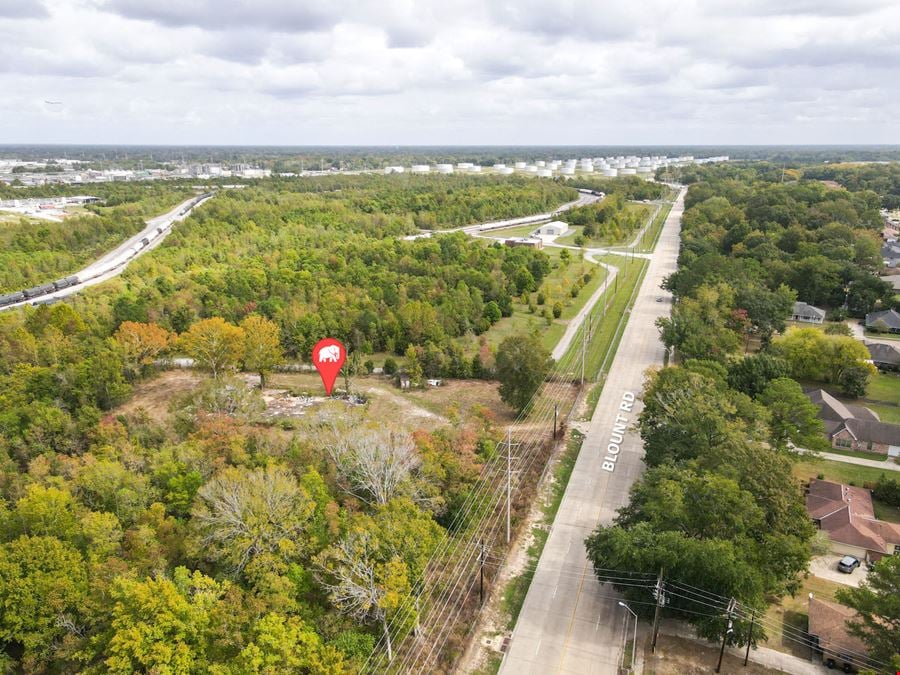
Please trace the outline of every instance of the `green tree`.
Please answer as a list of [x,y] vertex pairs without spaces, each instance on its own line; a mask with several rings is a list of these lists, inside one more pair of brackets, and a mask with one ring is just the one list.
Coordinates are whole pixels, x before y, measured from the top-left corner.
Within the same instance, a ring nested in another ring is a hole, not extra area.
[[244,337],[243,356],[244,369],[260,374],[260,389],[264,389],[267,375],[276,366],[282,362],[283,357],[278,326],[273,322],[257,314],[251,314],[241,322]]
[[22,536],[0,547],[0,642],[17,647],[23,651],[23,662],[32,672],[43,671],[54,645],[66,632],[62,618],[67,618],[77,624],[79,611],[83,607],[87,590],[87,577],[83,560],[79,552],[54,537],[38,536]]
[[194,359],[198,366],[212,372],[214,379],[226,371],[237,366],[244,354],[245,342],[244,331],[219,317],[214,317],[194,323],[187,332],[180,336],[181,344],[189,356]]
[[824,426],[818,415],[818,407],[806,396],[798,383],[789,378],[778,378],[771,381],[760,395],[759,400],[768,410],[771,416],[769,421],[770,439],[773,445],[780,449],[786,449],[790,443],[800,447],[814,450],[827,448],[824,433]]
[[178,673],[202,672],[208,668],[209,633],[212,611],[228,587],[227,583],[220,584],[198,572],[191,573],[184,568],[177,568],[172,580],[162,577],[140,580],[127,577],[117,578],[110,589],[113,606],[109,631],[101,651],[107,672],[127,674],[138,672]]
[[268,613],[258,620],[252,628],[251,641],[242,651],[229,670],[236,675],[280,675],[284,673],[294,673],[314,675],[341,675],[351,672],[343,660],[343,655],[332,647],[324,645],[319,635],[302,620],[294,616],[288,617],[275,613]]
[[838,600],[856,610],[860,616],[848,623],[849,631],[863,640],[868,648],[870,657],[881,662],[897,662],[900,658],[900,555],[882,557],[870,571],[865,581],[857,588],[841,588],[837,593]]
[[496,357],[496,372],[500,385],[500,398],[521,413],[529,408],[535,395],[544,381],[553,364],[548,351],[542,345],[536,334],[510,336],[504,339],[499,346]]

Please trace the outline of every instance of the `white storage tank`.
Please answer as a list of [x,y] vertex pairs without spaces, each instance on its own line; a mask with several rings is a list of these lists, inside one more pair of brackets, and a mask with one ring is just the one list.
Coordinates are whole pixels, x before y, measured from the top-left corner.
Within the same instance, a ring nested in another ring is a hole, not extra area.
[[538,166],[529,164],[524,167],[524,171],[527,173],[536,173],[538,169]]
[[506,165],[502,163],[498,163],[493,165],[493,169],[496,171],[500,171],[501,170],[506,169]]
[[560,168],[559,173],[562,175],[575,175],[575,167],[567,165]]
[[602,170],[602,175],[606,177],[616,177],[618,172],[616,168],[606,168]]
[[514,173],[514,169],[510,167],[505,167],[497,170],[497,173],[503,175],[510,175]]
[[542,168],[537,170],[536,175],[539,177],[552,177],[552,171],[548,169]]
[[457,168],[460,169],[470,169],[473,167],[473,163],[469,162],[461,162],[457,163]]
[[638,174],[651,174],[653,170],[652,167],[648,166],[641,166],[636,169]]
[[452,164],[436,164],[436,171],[441,174],[453,174],[454,169]]
[[479,173],[482,171],[482,167],[479,165],[473,165],[468,168],[468,172],[473,173]]
[[622,175],[636,175],[636,168],[626,167],[619,170],[619,174]]
[[546,166],[546,162],[543,160],[539,160],[535,162],[535,165],[539,168],[543,168]]
[[517,169],[522,170],[520,169],[525,169],[526,165],[526,162],[522,161],[518,162],[514,162],[514,168]]
[[400,173],[404,173],[405,169],[401,166],[389,166],[384,168],[384,174]]

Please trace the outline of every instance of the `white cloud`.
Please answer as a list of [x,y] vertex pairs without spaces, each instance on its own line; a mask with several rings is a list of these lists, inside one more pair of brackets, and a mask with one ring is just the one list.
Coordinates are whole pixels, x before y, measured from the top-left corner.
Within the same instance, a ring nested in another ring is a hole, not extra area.
[[[155,0],[0,0],[0,142],[377,144],[422,143],[549,143],[900,142],[894,83],[900,79],[900,6],[890,0],[621,0],[558,0],[554,4],[536,0],[315,0]],[[42,100],[64,100],[62,109],[46,111]]]

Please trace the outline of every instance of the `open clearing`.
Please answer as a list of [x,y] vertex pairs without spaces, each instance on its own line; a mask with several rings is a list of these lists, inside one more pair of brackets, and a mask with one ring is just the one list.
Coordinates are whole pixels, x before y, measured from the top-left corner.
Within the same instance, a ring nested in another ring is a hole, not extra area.
[[[476,412],[485,413],[499,426],[522,430],[530,423],[527,418],[516,424],[516,412],[500,400],[498,382],[481,380],[444,380],[442,386],[403,391],[396,387],[392,378],[376,375],[354,378],[351,382],[351,391],[367,397],[367,417],[382,420],[392,420],[411,428],[430,430],[471,418]],[[170,370],[137,384],[130,400],[112,412],[117,415],[132,415],[143,409],[151,420],[167,424],[171,422],[170,404],[173,399],[196,389],[209,376],[192,370]],[[262,395],[268,406],[263,418],[286,420],[303,417],[311,410],[327,401],[318,375],[314,373],[274,373]],[[552,398],[566,412],[574,401],[577,393],[577,385],[562,389],[555,383]],[[255,375],[243,373],[242,378],[254,386],[259,381]],[[343,380],[339,378],[335,391],[343,389]],[[548,394],[542,394],[540,401]]]

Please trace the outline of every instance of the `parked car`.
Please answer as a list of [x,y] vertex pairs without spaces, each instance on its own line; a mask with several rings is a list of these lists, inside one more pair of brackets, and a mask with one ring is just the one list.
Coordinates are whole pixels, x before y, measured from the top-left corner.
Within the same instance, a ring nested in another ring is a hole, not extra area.
[[837,567],[838,571],[849,574],[852,574],[856,568],[860,566],[860,561],[857,557],[846,555],[838,563]]

